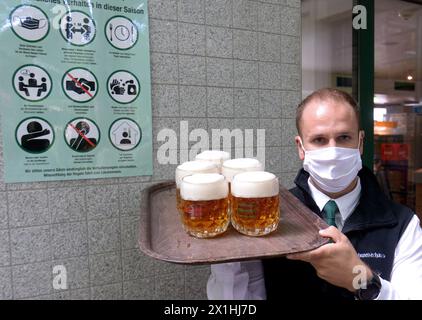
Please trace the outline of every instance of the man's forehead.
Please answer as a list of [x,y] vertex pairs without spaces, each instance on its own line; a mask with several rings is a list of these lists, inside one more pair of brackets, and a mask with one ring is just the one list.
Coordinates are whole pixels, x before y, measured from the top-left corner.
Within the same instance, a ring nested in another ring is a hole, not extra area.
[[354,112],[353,107],[347,102],[346,101],[329,97],[324,99],[319,98],[315,98],[310,101],[309,102],[304,109],[304,111],[309,110],[314,110],[314,111],[321,108],[330,108],[340,110],[346,110],[350,112]]
[[307,104],[303,111],[302,117],[311,118],[316,118],[316,119],[329,117],[330,118],[342,118],[346,117],[350,120],[356,119],[356,113],[351,105],[346,102],[332,99],[324,99],[326,100],[319,99],[315,99]]
[[340,127],[339,129],[345,131],[355,130],[355,126],[358,126],[358,121],[356,113],[351,105],[343,101],[337,101],[332,99],[326,100],[316,99],[312,101],[304,108],[302,116],[302,123],[303,129],[306,129],[314,131],[318,128],[323,128],[327,126],[333,127],[334,125]]

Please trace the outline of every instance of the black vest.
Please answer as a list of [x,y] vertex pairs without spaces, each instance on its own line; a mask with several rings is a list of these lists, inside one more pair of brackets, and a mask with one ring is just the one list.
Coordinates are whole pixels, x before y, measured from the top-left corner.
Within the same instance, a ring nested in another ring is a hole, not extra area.
[[[402,235],[414,214],[410,209],[389,200],[381,191],[374,175],[367,168],[363,168],[359,173],[362,189],[360,200],[356,209],[346,221],[342,231],[351,242],[363,261],[367,264],[385,280],[390,281],[394,259],[395,249]],[[317,277],[315,269],[308,263],[288,260],[284,258],[263,259],[265,281],[268,300],[291,299],[333,300],[354,299],[354,295],[345,289],[336,287]],[[302,169],[295,180],[296,187],[289,191],[294,195],[311,210],[321,217],[321,213],[317,205],[311,196],[308,184],[309,174]]]

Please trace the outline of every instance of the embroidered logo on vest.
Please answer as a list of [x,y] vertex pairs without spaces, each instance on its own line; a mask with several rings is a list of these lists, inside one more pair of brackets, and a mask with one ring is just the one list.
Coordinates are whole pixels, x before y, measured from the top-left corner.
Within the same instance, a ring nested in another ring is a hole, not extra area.
[[381,259],[385,259],[386,257],[386,255],[382,253],[379,253],[375,252],[373,253],[358,253],[358,256],[361,258],[368,258]]

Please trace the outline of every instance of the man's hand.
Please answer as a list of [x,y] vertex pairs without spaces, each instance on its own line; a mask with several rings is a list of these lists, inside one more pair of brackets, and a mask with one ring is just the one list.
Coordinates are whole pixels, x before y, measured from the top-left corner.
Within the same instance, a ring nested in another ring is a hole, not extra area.
[[286,258],[293,260],[299,260],[311,263],[316,270],[319,277],[336,286],[344,288],[354,293],[358,288],[354,288],[354,278],[359,275],[353,269],[358,266],[366,268],[367,281],[373,277],[371,269],[360,259],[351,243],[345,235],[341,233],[336,227],[331,227],[320,231],[320,236],[333,239],[334,243],[330,243],[312,251],[290,255]]

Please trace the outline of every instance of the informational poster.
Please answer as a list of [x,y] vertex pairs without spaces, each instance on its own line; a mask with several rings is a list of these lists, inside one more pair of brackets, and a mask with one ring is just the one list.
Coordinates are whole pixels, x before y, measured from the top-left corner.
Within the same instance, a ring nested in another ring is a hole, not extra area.
[[5,182],[22,182],[85,179],[152,175],[152,126],[149,39],[147,0],[35,0],[31,1],[1,0],[0,6],[0,105],[2,124],[4,167]]

